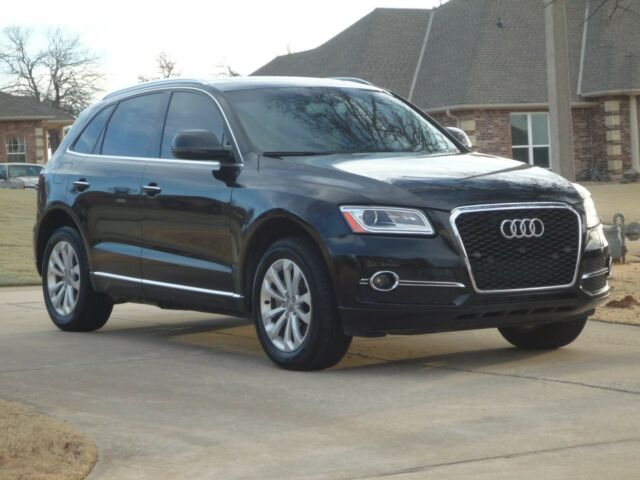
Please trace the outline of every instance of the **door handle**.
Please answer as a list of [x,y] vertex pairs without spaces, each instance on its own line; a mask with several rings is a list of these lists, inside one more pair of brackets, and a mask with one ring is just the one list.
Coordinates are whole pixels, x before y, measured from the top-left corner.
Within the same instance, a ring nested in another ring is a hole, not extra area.
[[85,180],[87,179],[82,178],[81,179],[74,181],[73,184],[76,190],[80,192],[84,191],[90,187],[90,183]]
[[161,187],[154,183],[150,183],[149,185],[143,186],[142,190],[146,195],[150,196],[154,196],[158,194],[162,191]]

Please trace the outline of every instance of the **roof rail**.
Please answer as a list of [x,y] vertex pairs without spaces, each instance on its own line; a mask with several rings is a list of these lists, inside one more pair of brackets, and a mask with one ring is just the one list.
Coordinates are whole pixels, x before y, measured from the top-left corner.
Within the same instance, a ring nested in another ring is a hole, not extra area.
[[372,86],[374,85],[370,82],[366,81],[366,80],[355,77],[329,77],[332,79],[346,81],[368,85]]
[[133,92],[137,90],[142,90],[148,87],[157,85],[161,85],[169,83],[197,83],[203,85],[208,84],[202,80],[198,79],[182,78],[167,78],[165,79],[155,80],[146,82],[136,85],[122,89],[117,90],[109,93],[103,97],[103,101],[105,99],[111,98],[122,93]]

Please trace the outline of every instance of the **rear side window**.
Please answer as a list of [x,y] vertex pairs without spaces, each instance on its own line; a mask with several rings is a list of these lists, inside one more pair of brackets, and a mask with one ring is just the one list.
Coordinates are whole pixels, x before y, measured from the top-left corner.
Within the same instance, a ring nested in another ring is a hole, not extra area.
[[0,180],[6,180],[7,178],[6,166],[0,165]]
[[162,94],[149,94],[125,100],[119,103],[108,124],[104,138],[101,154],[106,155],[140,157],[149,157],[153,143],[156,138],[156,124],[159,108],[162,104]]
[[114,108],[114,106],[112,105],[102,110],[96,115],[93,118],[85,128],[80,136],[76,141],[72,150],[79,153],[93,153],[95,148],[96,143],[102,132],[106,123]]
[[223,135],[224,131],[223,120],[218,110],[211,100],[202,94],[187,92],[173,92],[167,114],[162,142],[161,155],[162,158],[174,158],[171,149],[172,140],[177,133],[184,130],[191,130],[196,129],[212,131],[222,143]]

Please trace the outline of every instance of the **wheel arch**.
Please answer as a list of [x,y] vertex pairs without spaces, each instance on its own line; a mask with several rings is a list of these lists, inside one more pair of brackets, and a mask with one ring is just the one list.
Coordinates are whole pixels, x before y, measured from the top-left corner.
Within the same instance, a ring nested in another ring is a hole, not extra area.
[[252,298],[253,282],[259,261],[270,246],[277,240],[290,236],[302,236],[308,238],[314,245],[323,259],[332,281],[332,289],[335,284],[335,270],[328,250],[324,242],[316,230],[305,220],[284,210],[274,210],[265,213],[254,222],[251,229],[246,235],[246,240],[240,256],[238,271],[240,275],[239,284],[244,294],[246,308],[249,313],[252,309]]
[[80,223],[71,210],[61,205],[57,205],[47,210],[39,221],[38,224],[34,241],[35,241],[36,266],[39,274],[42,275],[42,263],[46,246],[49,239],[56,229],[67,226],[77,230],[85,245],[85,249],[88,253],[86,242],[80,227]]

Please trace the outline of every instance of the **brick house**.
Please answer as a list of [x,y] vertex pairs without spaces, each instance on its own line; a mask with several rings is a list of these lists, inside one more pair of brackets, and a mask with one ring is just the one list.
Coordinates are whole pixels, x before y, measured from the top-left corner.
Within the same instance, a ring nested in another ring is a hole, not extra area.
[[64,135],[64,128],[74,123],[74,118],[61,110],[39,102],[32,98],[12,95],[0,91],[0,163],[11,162],[46,163],[49,156],[49,150],[54,151]]
[[[257,70],[253,75],[338,76],[359,77],[404,96],[447,126],[458,126],[467,132],[478,151],[517,159],[549,168],[549,143],[544,11],[543,2],[538,0],[451,0],[432,10],[410,9],[377,9],[322,45],[312,50],[280,56]],[[630,169],[640,170],[637,96],[640,92],[640,30],[637,16],[619,13],[610,18],[610,7],[599,8],[601,1],[566,0],[576,169],[578,179],[589,179],[597,173],[616,179]]]

